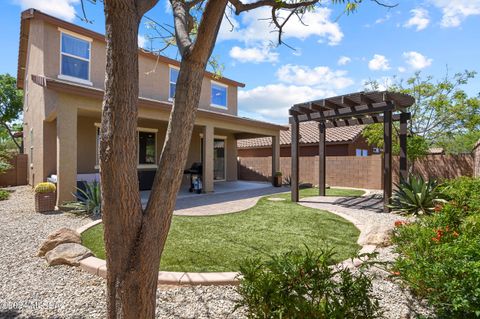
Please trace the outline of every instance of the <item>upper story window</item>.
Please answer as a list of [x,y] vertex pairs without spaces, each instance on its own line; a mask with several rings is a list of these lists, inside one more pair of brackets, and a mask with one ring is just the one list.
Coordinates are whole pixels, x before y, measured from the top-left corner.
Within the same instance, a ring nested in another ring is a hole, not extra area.
[[227,93],[228,87],[225,85],[211,81],[211,106],[222,108],[227,108]]
[[90,56],[91,42],[81,38],[62,32],[61,33],[61,47],[60,76],[58,77],[90,84]]
[[170,67],[169,72],[170,73],[169,76],[170,80],[169,81],[169,100],[173,100],[175,96],[176,84],[178,77],[179,73],[179,69],[172,67]]

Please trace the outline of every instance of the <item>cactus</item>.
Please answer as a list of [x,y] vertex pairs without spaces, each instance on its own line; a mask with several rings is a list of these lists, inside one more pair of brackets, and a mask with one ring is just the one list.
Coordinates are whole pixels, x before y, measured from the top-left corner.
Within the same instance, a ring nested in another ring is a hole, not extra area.
[[56,191],[56,187],[53,183],[47,182],[43,182],[38,184],[37,184],[34,189],[35,192],[38,193],[43,193],[54,192]]

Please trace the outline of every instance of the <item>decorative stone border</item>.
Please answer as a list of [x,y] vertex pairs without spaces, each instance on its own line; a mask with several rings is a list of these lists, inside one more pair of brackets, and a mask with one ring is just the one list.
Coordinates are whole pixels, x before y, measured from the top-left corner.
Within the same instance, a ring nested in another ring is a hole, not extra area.
[[[158,277],[158,284],[163,285],[238,285],[241,274],[237,272],[205,272],[201,273],[189,272],[174,272],[160,271]],[[80,268],[92,274],[105,278],[107,274],[106,261],[95,257],[88,257],[80,261]],[[337,215],[351,222],[361,233],[359,240],[365,232],[365,226],[356,219],[346,214],[330,210],[329,212]],[[92,222],[80,227],[76,230],[80,235],[87,230],[101,223],[101,219]],[[336,265],[348,266],[352,265],[358,267],[363,261],[357,258],[352,260],[348,259]],[[376,245],[363,245],[359,253],[371,253],[375,251]],[[363,196],[367,196],[373,193],[372,190],[355,188],[366,192]],[[332,187],[335,188],[348,188],[346,187]],[[267,196],[273,196],[273,194]]]
[[[240,277],[240,273],[236,272],[207,272],[203,273],[185,272],[174,272],[160,271],[158,277],[158,284],[161,285],[238,285]],[[88,257],[80,261],[80,268],[89,273],[105,278],[107,274],[106,261],[95,257]],[[97,225],[103,221],[101,220],[97,220],[80,227],[76,230],[80,235],[87,230]]]

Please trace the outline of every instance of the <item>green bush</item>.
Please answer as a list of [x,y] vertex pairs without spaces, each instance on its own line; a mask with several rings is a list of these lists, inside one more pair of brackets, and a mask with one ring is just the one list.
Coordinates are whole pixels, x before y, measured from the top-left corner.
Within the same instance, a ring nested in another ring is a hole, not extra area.
[[248,259],[240,266],[240,271],[243,277],[237,290],[242,297],[237,303],[236,308],[245,308],[249,318],[375,318],[381,315],[377,300],[371,296],[371,278],[361,271],[354,275],[349,269],[335,269],[331,267],[333,254],[331,250],[327,250],[316,253],[307,249],[306,252],[290,252],[285,254],[273,256],[270,261],[262,262],[258,259]]
[[441,318],[469,318],[480,317],[480,212],[478,204],[478,190],[479,180],[462,178],[454,181],[448,181],[441,189],[451,202],[436,210],[434,214],[422,218],[411,224],[398,223],[392,240],[397,246],[396,250],[400,254],[393,266],[393,270],[412,290],[415,294],[428,300]]
[[77,206],[95,217],[101,217],[101,197],[100,184],[95,181],[93,182],[85,184],[85,190],[77,188],[77,194],[76,196],[78,201]]
[[456,179],[446,181],[440,186],[440,190],[445,197],[447,199],[453,202],[458,206],[463,207],[467,211],[480,211],[480,178],[461,177]]
[[410,175],[408,181],[403,181],[399,184],[395,184],[396,188],[391,200],[389,207],[400,213],[407,214],[412,214],[416,215],[429,214],[434,211],[436,202],[439,200],[441,194],[439,191],[437,182],[433,180],[426,181],[420,176]]
[[10,192],[6,190],[0,189],[0,201],[9,199],[10,196]]

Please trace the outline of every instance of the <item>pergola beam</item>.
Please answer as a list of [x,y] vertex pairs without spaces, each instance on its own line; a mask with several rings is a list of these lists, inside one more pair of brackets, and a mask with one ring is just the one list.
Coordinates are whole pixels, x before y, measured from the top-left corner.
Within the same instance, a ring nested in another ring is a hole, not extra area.
[[[330,120],[326,121],[326,128],[339,127],[368,124],[380,123],[384,123],[384,117],[376,115],[369,115],[371,116],[355,117],[357,118],[348,119]],[[409,118],[410,113],[402,113],[402,114],[396,114],[392,115],[392,121],[401,121],[401,115],[405,114],[405,117]]]
[[[297,111],[301,114],[298,115],[298,121],[302,122],[314,120],[323,120],[334,119],[349,118],[362,115],[379,113],[391,110],[394,110],[394,105],[389,102],[380,102],[372,104],[364,104],[353,107],[346,107],[323,111],[315,111],[309,108],[306,113],[304,105],[296,105],[293,110]],[[309,107],[313,107],[313,103]]]

